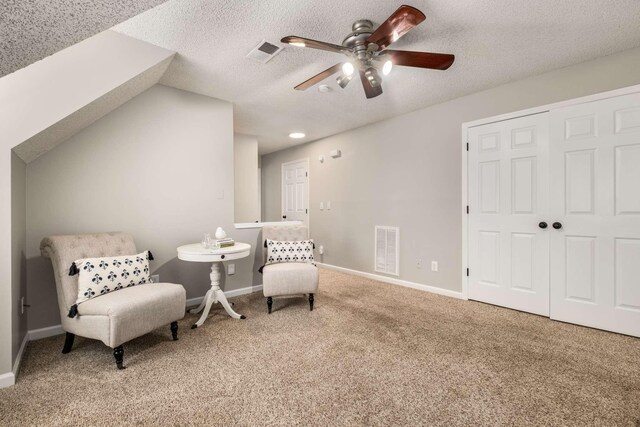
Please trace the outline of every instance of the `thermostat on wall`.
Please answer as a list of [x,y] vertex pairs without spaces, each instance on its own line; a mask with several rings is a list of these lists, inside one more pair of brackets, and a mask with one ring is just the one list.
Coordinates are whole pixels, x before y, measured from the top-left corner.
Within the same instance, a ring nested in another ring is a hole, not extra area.
[[332,158],[337,158],[341,156],[341,151],[339,150],[331,150],[329,153]]

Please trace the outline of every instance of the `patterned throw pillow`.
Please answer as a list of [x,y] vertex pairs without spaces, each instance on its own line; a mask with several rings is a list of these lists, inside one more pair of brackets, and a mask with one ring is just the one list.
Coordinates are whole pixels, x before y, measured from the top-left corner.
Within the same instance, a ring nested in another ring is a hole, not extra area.
[[278,263],[288,263],[297,262],[310,263],[315,265],[313,253],[314,245],[313,240],[293,241],[276,241],[268,239],[266,240],[267,256],[266,265]]
[[72,264],[69,275],[79,274],[78,281],[78,294],[75,309],[78,304],[99,296],[128,287],[152,282],[149,275],[149,260],[153,258],[149,250],[136,255],[79,259]]

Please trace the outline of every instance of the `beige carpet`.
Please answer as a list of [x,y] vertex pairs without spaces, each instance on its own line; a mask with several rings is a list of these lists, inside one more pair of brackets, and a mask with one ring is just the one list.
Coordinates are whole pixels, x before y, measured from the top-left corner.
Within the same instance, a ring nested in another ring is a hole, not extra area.
[[273,315],[267,315],[265,302],[260,293],[234,298],[238,312],[248,315],[246,321],[231,320],[218,307],[201,329],[189,330],[196,317],[189,314],[180,324],[180,340],[172,343],[168,327],[125,345],[125,371],[116,371],[111,351],[99,342],[78,338],[72,352],[62,356],[63,335],[29,343],[16,386],[0,390],[0,426],[41,425],[247,425],[591,425],[640,425],[640,339],[555,322],[544,318],[474,302],[466,302],[324,270],[314,312],[310,312],[304,299],[275,300]]

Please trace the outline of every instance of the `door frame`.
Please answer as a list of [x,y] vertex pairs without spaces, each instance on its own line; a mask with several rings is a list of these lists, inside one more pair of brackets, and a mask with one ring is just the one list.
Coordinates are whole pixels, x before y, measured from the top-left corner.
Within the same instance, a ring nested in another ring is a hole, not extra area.
[[280,221],[282,221],[282,214],[284,211],[285,206],[284,189],[284,172],[285,166],[290,165],[295,163],[304,162],[306,163],[307,177],[307,223],[306,225],[309,231],[310,236],[310,219],[311,211],[310,207],[311,203],[310,190],[310,181],[311,177],[310,164],[309,157],[291,161],[283,162],[281,165],[281,183],[280,188],[281,206]]
[[553,109],[591,102],[636,93],[640,93],[640,84],[626,87],[549,104],[490,117],[463,123],[461,127],[461,133],[462,197],[461,211],[462,233],[462,268],[461,272],[462,294],[463,299],[469,300],[468,295],[469,278],[467,275],[467,268],[469,264],[468,241],[468,222],[467,207],[469,202],[468,185],[468,146],[469,142],[468,131],[471,128],[487,124],[508,120],[525,116],[548,112]]

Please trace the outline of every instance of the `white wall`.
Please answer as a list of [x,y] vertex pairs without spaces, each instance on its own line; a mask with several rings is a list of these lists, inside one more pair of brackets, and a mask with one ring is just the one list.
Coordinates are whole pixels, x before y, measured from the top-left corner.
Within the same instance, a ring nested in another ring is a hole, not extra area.
[[[96,122],[55,149],[27,165],[27,250],[28,296],[30,303],[29,330],[59,324],[59,312],[55,295],[55,284],[50,260],[40,257],[39,242],[47,235],[118,231],[132,232],[139,250],[151,249],[155,257],[151,268],[161,275],[161,280],[184,284],[188,298],[203,296],[208,288],[210,264],[180,262],[176,256],[176,246],[199,241],[205,232],[213,233],[218,225],[223,226],[231,236],[257,245],[258,233],[252,230],[238,234],[233,227],[233,131],[232,104],[160,85],[156,85]],[[252,285],[254,278],[254,258],[250,258],[236,262],[238,273],[225,283],[226,290]]]
[[174,53],[167,50],[115,32],[107,31],[79,43],[0,79],[0,307],[0,383],[5,384],[12,367],[13,330],[12,319],[16,296],[12,294],[13,273],[12,204],[12,149],[83,107],[108,94],[116,88],[126,85],[149,69],[168,62]]
[[11,158],[11,173],[12,177],[11,186],[11,197],[12,201],[11,205],[12,249],[12,256],[11,261],[12,265],[11,274],[12,278],[11,295],[12,362],[14,364],[21,345],[27,333],[27,313],[22,314],[20,298],[27,296],[26,289],[27,280],[26,269],[26,164],[13,152]]
[[[321,262],[367,272],[374,273],[374,225],[400,226],[400,278],[418,283],[461,291],[462,254],[461,243],[461,123],[473,120],[640,83],[640,48],[638,48],[508,84],[296,147],[262,156],[263,220],[276,221],[280,216],[281,163],[306,157],[310,157],[310,226],[312,237],[326,248]],[[343,157],[336,159],[328,158],[328,151],[341,148]],[[331,201],[332,210],[319,211],[320,201]],[[431,260],[439,261],[439,272],[431,272]],[[316,158],[323,153],[326,159],[322,165]],[[422,269],[416,267],[416,259],[422,260]]]
[[234,134],[234,192],[235,222],[240,223],[259,222],[261,218],[261,212],[259,203],[258,152],[258,142],[257,137],[249,135],[238,134]]

